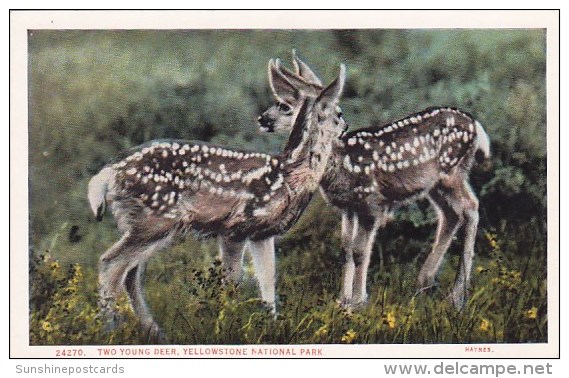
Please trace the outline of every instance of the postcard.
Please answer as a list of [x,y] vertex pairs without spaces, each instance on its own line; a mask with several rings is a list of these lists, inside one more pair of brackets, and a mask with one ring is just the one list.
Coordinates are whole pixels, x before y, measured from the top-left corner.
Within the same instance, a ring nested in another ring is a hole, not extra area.
[[10,358],[236,358],[558,358],[559,350],[559,11],[39,11],[10,12],[10,133],[11,137]]

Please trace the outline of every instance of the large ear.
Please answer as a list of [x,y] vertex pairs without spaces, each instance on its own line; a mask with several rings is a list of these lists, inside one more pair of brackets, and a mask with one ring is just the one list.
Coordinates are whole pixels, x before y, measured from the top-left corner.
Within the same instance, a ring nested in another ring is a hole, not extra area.
[[299,90],[305,94],[312,94],[315,98],[318,93],[323,89],[320,87],[315,88],[315,86],[311,84],[306,81],[301,77],[289,70],[285,67],[277,63],[276,67],[295,88]]
[[309,83],[322,87],[324,87],[319,77],[312,71],[310,67],[299,58],[296,54],[296,50],[294,48],[292,51],[292,58],[296,73],[305,80]]
[[341,97],[344,87],[346,76],[346,68],[344,64],[340,64],[340,71],[338,77],[329,85],[325,88],[317,98],[316,103],[321,103],[322,107],[326,107],[330,105],[336,105]]
[[279,62],[277,58],[276,63],[271,59],[268,65],[268,69],[269,83],[274,96],[278,101],[283,102],[290,104],[293,104],[299,96],[299,92],[289,80],[282,74],[278,68]]

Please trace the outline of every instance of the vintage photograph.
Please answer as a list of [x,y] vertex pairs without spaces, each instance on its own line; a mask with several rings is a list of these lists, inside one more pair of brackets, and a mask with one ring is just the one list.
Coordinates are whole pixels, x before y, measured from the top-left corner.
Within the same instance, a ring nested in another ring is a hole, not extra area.
[[[18,341],[31,347],[174,345],[173,357],[231,357],[242,346],[247,357],[293,357],[300,353],[325,358],[326,347],[447,345],[459,356],[474,348],[470,357],[490,358],[500,345],[551,346],[558,320],[558,255],[551,247],[551,205],[551,166],[548,138],[557,138],[559,125],[548,123],[548,62],[548,29],[543,27],[382,27],[372,28],[220,28],[87,28],[29,27],[26,31],[26,99],[27,171],[27,250],[16,251],[27,270],[10,272],[27,283],[27,312],[18,313],[27,326],[27,340]],[[139,357],[147,349],[131,348],[126,356],[111,348],[108,356],[92,355],[89,349],[68,349],[61,357]],[[366,348],[366,357],[383,357]],[[212,351],[214,346],[229,346],[236,348]]]

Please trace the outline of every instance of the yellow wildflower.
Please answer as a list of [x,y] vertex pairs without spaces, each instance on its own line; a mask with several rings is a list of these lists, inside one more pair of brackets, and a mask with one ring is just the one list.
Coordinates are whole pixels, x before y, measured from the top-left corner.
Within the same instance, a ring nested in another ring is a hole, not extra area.
[[487,319],[482,319],[479,328],[480,330],[486,332],[490,330],[491,324]]
[[46,321],[45,320],[42,324],[42,329],[48,332],[52,331],[52,327],[50,322]]
[[383,315],[383,323],[387,325],[391,329],[395,328],[396,324],[396,317],[394,313],[395,312],[390,311]]
[[357,334],[354,330],[350,329],[351,330],[347,330],[345,334],[341,337],[341,342],[344,343],[349,344],[353,342],[357,335]]
[[324,337],[328,334],[328,330],[326,325],[324,325],[318,329],[314,334],[315,337],[320,338]]
[[83,278],[83,275],[81,265],[77,264],[75,264],[74,267],[75,269],[74,276],[79,279]]
[[481,272],[485,271],[485,268],[481,266],[478,266],[476,269],[476,271],[479,273],[483,273]]
[[529,319],[536,319],[537,317],[537,308],[535,307],[533,307],[526,311],[526,317]]

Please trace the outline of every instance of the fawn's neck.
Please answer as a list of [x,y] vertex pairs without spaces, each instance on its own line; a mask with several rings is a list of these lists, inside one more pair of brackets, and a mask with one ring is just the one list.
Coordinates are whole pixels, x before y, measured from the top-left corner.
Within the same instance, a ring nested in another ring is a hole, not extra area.
[[311,193],[317,189],[326,169],[331,154],[332,144],[334,137],[334,133],[326,125],[327,120],[313,114],[312,100],[307,99],[303,104],[297,116],[297,120],[291,133],[283,154],[284,170],[286,173],[285,180],[291,189],[298,193],[305,191]]

